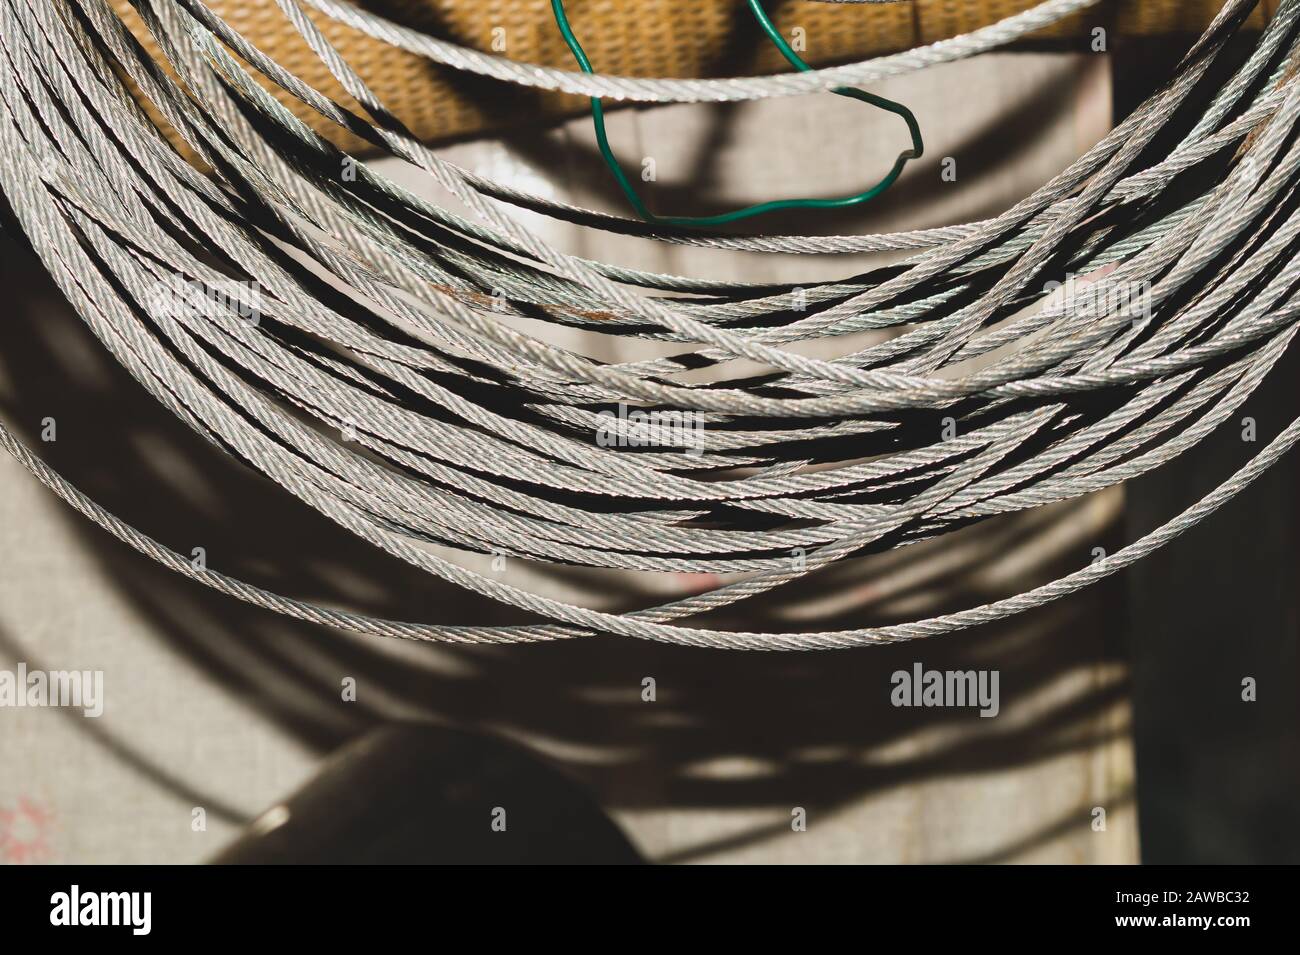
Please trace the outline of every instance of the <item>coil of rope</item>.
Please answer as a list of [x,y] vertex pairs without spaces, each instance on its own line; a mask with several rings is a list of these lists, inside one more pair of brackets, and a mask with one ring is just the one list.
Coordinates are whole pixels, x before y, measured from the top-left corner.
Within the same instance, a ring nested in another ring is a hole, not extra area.
[[[0,425],[0,443],[65,501],[141,552],[216,589],[294,617],[362,632],[418,640],[510,643],[610,634],[696,646],[777,651],[851,647],[923,638],[1003,618],[1075,592],[1158,549],[1231,499],[1300,439],[1300,418],[1202,502],[1125,548],[1040,588],[957,613],[881,627],[814,633],[737,632],[691,622],[873,549],[904,547],[976,521],[1101,491],[1167,463],[1230,420],[1288,347],[1300,320],[1297,194],[1300,0],[1285,0],[1245,61],[1219,86],[1213,69],[1255,2],[1230,0],[1163,87],[1077,162],[1014,207],[989,220],[906,233],[838,236],[721,235],[594,212],[505,187],[442,159],[398,124],[295,0],[278,0],[281,11],[370,118],[335,104],[263,54],[197,0],[139,0],[138,11],[166,56],[167,71],[149,57],[104,0],[0,0],[0,185],[33,249],[94,335],[147,390],[188,425],[365,541],[462,588],[538,615],[535,625],[469,626],[384,620],[294,600],[194,564],[96,506]],[[724,80],[636,79],[523,65],[434,39],[338,0],[304,0],[319,12],[440,64],[523,85],[640,102],[710,102],[800,95],[869,83],[993,49],[1097,2],[1053,0],[968,35],[889,57],[795,74]],[[804,254],[905,251],[902,262],[844,279],[778,287],[654,274],[560,252],[522,225],[514,206],[590,228],[701,247]],[[562,602],[471,571],[438,548],[587,567],[736,575],[712,590],[620,615]],[[463,214],[411,194],[313,132],[254,80],[251,71],[429,177],[469,210]],[[606,364],[532,335],[515,318],[679,347],[676,356]],[[874,330],[893,336],[829,360],[806,357],[786,346]],[[667,422],[693,421],[690,442],[645,443],[629,407]],[[135,100],[144,96],[211,170],[203,173],[181,158]],[[1048,291],[1074,274],[1094,277],[1089,296]],[[767,374],[727,379],[724,365],[741,358],[762,364]],[[1148,306],[1137,317],[1113,291],[1147,288]],[[257,288],[256,321],[235,293],[232,286]],[[681,381],[705,370],[722,376],[705,386]],[[321,295],[322,278],[349,294]]]

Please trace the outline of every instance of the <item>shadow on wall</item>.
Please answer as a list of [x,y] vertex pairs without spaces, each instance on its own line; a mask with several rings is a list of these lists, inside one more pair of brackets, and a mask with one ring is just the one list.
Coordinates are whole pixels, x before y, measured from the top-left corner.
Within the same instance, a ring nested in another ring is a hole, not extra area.
[[[588,112],[586,97],[567,97],[572,106],[558,114],[541,107],[546,98],[537,90],[442,67],[431,61],[422,64],[428,83],[453,91],[461,109],[491,119],[484,132],[502,137],[512,151],[537,168],[570,168],[599,208],[635,218],[594,143],[538,134],[559,120]],[[627,174],[642,190],[648,206],[658,215],[714,216],[753,202],[780,197],[765,195],[732,196],[719,163],[733,137],[735,122],[746,103],[698,103],[690,108],[709,112],[708,133],[693,146],[694,161],[682,165],[689,171],[680,178],[663,178],[651,187],[639,182],[640,162],[631,152],[639,144],[612,142]],[[945,145],[946,154],[962,156],[962,182],[968,187],[1005,170],[1009,151],[1024,149],[1051,130],[1041,119],[1075,94],[1070,79],[1063,73],[1052,82],[1006,91],[997,118],[968,141]],[[925,224],[934,182],[939,180],[943,157],[930,147],[925,157],[910,164],[907,175],[877,199],[865,205],[839,209],[789,210],[761,217],[762,231],[772,234],[845,235],[871,231],[878,220],[888,220],[905,210],[912,228]],[[739,10],[721,50],[704,65],[701,76],[723,77],[753,74],[761,52],[771,45],[755,19]],[[434,6],[379,0],[366,0],[358,5],[393,22],[473,47],[481,45],[481,38],[460,36]],[[845,150],[830,127],[823,142],[799,144],[809,158],[807,177],[792,190],[799,195],[822,196],[813,160],[818,150]],[[906,130],[897,118],[853,103],[851,116],[863,116],[902,151],[909,146]],[[1087,37],[1021,42],[1015,50],[1092,52]],[[935,131],[945,126],[944,113],[917,108],[922,130]],[[888,166],[861,170],[861,181],[845,194],[865,188],[888,172]],[[966,210],[969,219],[992,217],[1005,209],[992,198],[986,206]],[[751,220],[718,228],[726,234],[748,234],[757,230]],[[610,100],[605,103],[607,114],[644,107]],[[1114,20],[1114,11],[1098,10],[1095,16],[1106,24]],[[394,116],[370,117],[377,122],[400,123]],[[789,134],[780,129],[771,130],[774,141]]]
[[[1063,72],[1051,82],[1019,90],[1000,109],[996,119],[962,142],[944,142],[942,153],[934,148],[934,131],[944,128],[944,116],[933,111],[933,102],[911,103],[929,140],[924,158],[910,162],[904,175],[885,193],[865,205],[836,209],[786,210],[717,229],[724,234],[748,235],[760,232],[776,235],[851,235],[882,231],[881,223],[895,222],[904,214],[909,229],[949,223],[934,220],[935,182],[941,181],[943,155],[961,156],[963,189],[978,196],[981,180],[1004,172],[1009,152],[1028,149],[1052,128],[1040,120],[1075,93],[1074,78]],[[651,186],[639,181],[640,166],[632,152],[636,144],[613,145],[626,173],[639,188],[648,206],[658,215],[713,216],[754,202],[794,195],[826,197],[827,189],[816,174],[816,151],[843,152],[834,129],[827,129],[824,140],[787,147],[806,153],[808,171],[782,195],[735,194],[719,163],[732,141],[743,103],[704,103],[688,108],[708,111],[707,133],[693,148],[694,160],[681,166],[689,171],[680,178],[662,178]],[[534,168],[572,168],[572,181],[581,182],[596,207],[624,217],[634,217],[594,143],[532,134],[512,135],[507,132],[503,141]],[[867,111],[859,121],[870,123],[901,151],[909,145],[905,127],[895,117]],[[861,168],[855,185],[838,190],[845,195],[865,188],[888,172],[888,162],[880,168]],[[988,202],[968,209],[964,215],[971,221],[1000,214],[1006,209],[991,193]],[[780,128],[771,130],[774,140],[784,135]],[[1074,49],[1064,44],[1053,44],[1050,49]],[[485,92],[474,86],[466,95]]]
[[[350,635],[278,617],[175,576],[67,509],[66,516],[113,585],[148,622],[148,631],[184,653],[260,714],[325,754],[394,719],[430,721],[508,736],[535,746],[588,787],[605,808],[758,807],[804,806],[824,816],[871,793],[926,780],[1022,766],[1097,744],[1126,729],[1103,717],[1127,692],[1123,681],[1094,681],[1081,693],[1046,693],[1067,674],[1124,657],[1114,645],[1120,590],[1103,586],[1008,623],[925,643],[854,652],[796,655],[694,650],[608,637],[546,645],[506,647],[434,647]],[[120,369],[63,301],[30,252],[5,239],[0,279],[11,304],[0,330],[0,405],[5,421],[70,481],[118,516],[184,554],[201,541],[211,566],[281,593],[398,619],[499,624],[526,622],[527,616],[451,587],[361,542],[184,427]],[[791,623],[772,600],[750,609],[749,626],[818,629],[868,625],[973,605],[1015,589],[1015,581],[991,585],[979,573],[990,561],[1032,541],[1052,515],[962,530],[939,548],[923,544],[863,559],[807,584],[799,599],[821,587],[844,597],[828,614]],[[890,674],[919,660],[929,668],[1000,668],[1004,710],[1041,692],[1034,719],[981,720],[970,710],[892,708]],[[790,831],[785,823],[674,851],[675,862]],[[129,740],[102,740],[128,763],[179,794],[188,787],[134,755]],[[1093,539],[1031,572],[1035,575],[1067,571],[1087,560]],[[1055,826],[982,861],[995,861],[1054,838]],[[354,704],[339,703],[340,678],[353,675],[366,690]],[[902,757],[885,749],[924,733],[936,740]],[[37,437],[43,416],[58,419],[59,441],[42,445]],[[630,589],[616,596],[622,606],[645,605],[653,598]],[[642,679],[657,681],[657,702],[642,702]],[[34,660],[40,649],[8,646],[4,652]],[[921,579],[885,592],[885,583],[912,573]],[[1086,794],[1081,794],[1077,825],[1087,825]]]

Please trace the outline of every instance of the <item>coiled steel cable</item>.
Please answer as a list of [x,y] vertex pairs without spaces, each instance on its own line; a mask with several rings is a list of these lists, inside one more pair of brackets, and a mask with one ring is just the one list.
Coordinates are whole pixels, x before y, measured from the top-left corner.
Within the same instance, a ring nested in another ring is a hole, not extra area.
[[[835,237],[689,235],[508,190],[442,159],[404,130],[294,0],[277,0],[286,17],[370,118],[350,113],[277,66],[197,0],[141,0],[137,7],[171,69],[160,69],[102,0],[0,0],[0,187],[53,279],[104,346],[172,413],[359,537],[447,581],[539,616],[535,626],[454,626],[381,620],[284,598],[192,563],[114,518],[60,478],[0,425],[0,443],[65,500],[123,540],[172,568],[257,605],[332,626],[419,640],[508,643],[607,633],[690,645],[763,650],[847,647],[920,638],[1005,617],[1068,594],[1128,565],[1189,528],[1241,490],[1300,438],[1300,420],[1202,502],[1127,548],[1043,587],[978,608],[893,626],[820,633],[764,633],[709,629],[689,622],[873,548],[906,546],[982,518],[1076,498],[1150,471],[1202,440],[1239,408],[1287,348],[1299,320],[1297,0],[1285,0],[1250,56],[1216,89],[1225,47],[1255,4],[1230,0],[1162,89],[1062,174],[1003,214],[983,222],[903,234]],[[334,0],[306,0],[312,7],[381,39],[458,68],[527,85],[650,102],[738,100],[807,93],[875,80],[984,51],[1090,5],[1086,0],[1053,0],[973,34],[894,56],[808,73],[730,80],[637,80],[544,69],[457,48]],[[809,254],[903,250],[902,262],[844,279],[778,287],[653,274],[569,255],[540,240],[511,213],[512,204],[594,228],[701,246]],[[468,570],[433,547],[592,567],[737,575],[712,590],[622,615],[573,606]],[[309,130],[254,80],[250,70],[430,176],[469,211],[463,215],[407,192]],[[529,333],[520,318],[684,347],[678,356],[606,364]],[[637,426],[609,411],[630,407],[699,421],[693,446],[605,447],[596,432],[636,441]],[[169,290],[220,288],[234,281],[260,290],[255,323],[232,301],[204,295],[205,308],[178,307]],[[892,336],[825,360],[785,346],[873,330]],[[181,158],[137,103],[133,86],[212,171],[205,176]],[[1089,295],[1051,294],[1048,281],[1088,275]],[[1147,289],[1143,314],[1115,306],[1111,292]],[[725,365],[739,358],[762,364],[767,374],[729,380]],[[680,380],[704,370],[719,379],[705,386]],[[349,295],[320,295],[322,277]]]

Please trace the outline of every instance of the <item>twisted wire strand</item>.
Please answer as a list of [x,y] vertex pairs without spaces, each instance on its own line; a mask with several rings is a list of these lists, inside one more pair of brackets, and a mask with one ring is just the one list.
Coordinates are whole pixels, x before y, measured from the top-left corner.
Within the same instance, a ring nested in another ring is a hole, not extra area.
[[[911,545],[985,518],[1077,498],[1151,471],[1203,440],[1240,408],[1291,343],[1299,316],[1297,0],[1285,0],[1247,59],[1221,81],[1223,51],[1255,3],[1231,0],[1161,89],[1069,169],[998,217],[937,230],[876,236],[682,236],[505,188],[439,157],[401,126],[294,0],[277,0],[286,18],[370,118],[347,111],[276,65],[197,0],[140,0],[138,7],[170,70],[153,61],[103,0],[0,0],[0,185],[38,256],[96,337],[162,404],[197,431],[356,535],[443,580],[539,616],[541,624],[506,627],[402,623],[313,606],[201,568],[118,520],[59,477],[0,425],[0,443],[61,498],[134,548],[218,590],[303,620],[399,638],[462,642],[529,642],[607,633],[695,646],[798,651],[923,638],[1019,613],[1081,589],[1163,545],[1230,500],[1297,441],[1300,419],[1198,505],[1121,551],[1040,588],[963,612],[898,625],[819,633],[760,633],[705,628],[691,622],[870,550]],[[864,82],[981,52],[1091,4],[1054,0],[970,35],[893,57],[798,75],[710,81],[629,80],[518,65],[404,30],[336,0],[306,0],[313,8],[440,63],[528,85],[656,102],[766,98]],[[806,254],[904,250],[902,261],[850,277],[798,286],[710,281],[627,269],[561,252],[520,224],[514,205],[593,228],[703,246]],[[469,570],[451,558],[464,550],[594,568],[734,575],[709,591],[619,615],[568,604]],[[316,135],[263,88],[253,73],[424,172],[468,210],[464,215],[412,195]],[[628,407],[699,418],[696,446],[607,447],[596,431],[636,440],[637,426],[609,411]],[[605,336],[684,346],[675,356],[606,363],[535,333],[536,322],[580,331],[587,346]],[[220,296],[180,309],[166,294],[180,282],[207,291],[237,280],[262,290],[255,323]],[[204,176],[180,157],[134,99],[132,84],[212,171]],[[844,339],[864,331],[886,336],[825,360],[786,346]],[[1047,281],[1085,275],[1089,295],[1052,293]],[[1113,293],[1143,288],[1145,313],[1115,306]],[[728,377],[736,359],[759,363],[766,373]],[[325,279],[347,295],[320,294]],[[706,386],[680,380],[707,371]]]
[[312,7],[347,26],[394,46],[456,69],[524,86],[611,99],[645,102],[723,102],[809,94],[843,86],[861,85],[967,57],[1008,44],[1096,4],[1100,0],[1047,0],[1030,9],[973,32],[894,55],[805,73],[711,80],[658,78],[642,79],[595,73],[589,74],[531,64],[523,64],[441,40],[400,25],[343,0],[305,0]]

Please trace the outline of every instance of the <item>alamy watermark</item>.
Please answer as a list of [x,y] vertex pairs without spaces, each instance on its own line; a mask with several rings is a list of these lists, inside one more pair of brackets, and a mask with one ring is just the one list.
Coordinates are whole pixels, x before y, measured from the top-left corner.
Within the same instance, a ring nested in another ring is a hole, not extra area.
[[52,926],[115,926],[130,927],[135,936],[149,935],[151,929],[151,911],[152,893],[148,891],[131,891],[109,892],[82,891],[79,885],[73,884],[67,892],[56,892],[50,896],[51,910],[49,919]]
[[262,312],[262,286],[256,281],[223,280],[208,282],[194,281],[176,272],[166,280],[158,281],[152,291],[148,305],[149,313],[154,316],[177,318],[187,314],[213,318],[233,315],[252,327],[258,325]]
[[704,452],[704,414],[695,411],[629,409],[626,403],[619,402],[618,411],[604,410],[598,414],[601,420],[597,427],[596,440],[599,447],[635,448],[642,447],[679,448],[696,457]]
[[81,708],[85,717],[96,718],[102,715],[104,706],[104,673],[99,670],[29,670],[25,663],[19,663],[16,670],[0,670],[0,707],[20,708],[27,707],[60,707]]
[[1044,285],[1044,292],[1050,295],[1059,294],[1070,311],[1086,311],[1093,315],[1112,315],[1122,317],[1134,322],[1150,320],[1152,316],[1152,287],[1150,281],[1108,281],[1103,274],[1094,278],[1085,275],[1081,277],[1071,273],[1067,275],[1064,283],[1053,281]]
[[894,687],[891,693],[891,704],[896,707],[928,707],[979,708],[980,717],[995,717],[1000,710],[999,691],[1000,672],[996,670],[926,670],[920,662],[914,663],[911,671],[899,670],[892,673],[891,682]]

